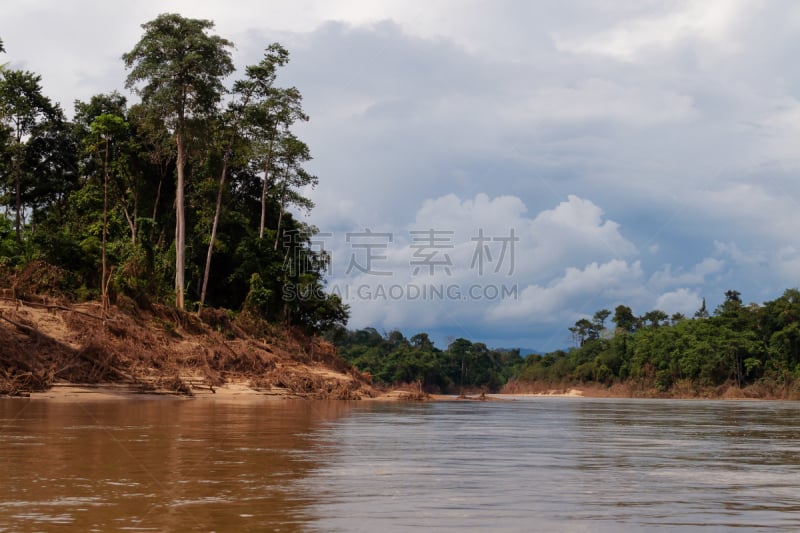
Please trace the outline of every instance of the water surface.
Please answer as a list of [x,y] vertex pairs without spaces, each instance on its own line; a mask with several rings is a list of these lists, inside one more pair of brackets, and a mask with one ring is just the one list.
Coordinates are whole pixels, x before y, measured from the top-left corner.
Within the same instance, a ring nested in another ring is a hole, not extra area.
[[18,400],[0,401],[0,531],[402,531],[406,530],[553,531],[685,530],[726,531],[734,528],[800,530],[800,404],[785,402],[735,402],[535,398],[510,402],[379,403],[286,401],[247,405],[205,401],[120,401],[64,404]]

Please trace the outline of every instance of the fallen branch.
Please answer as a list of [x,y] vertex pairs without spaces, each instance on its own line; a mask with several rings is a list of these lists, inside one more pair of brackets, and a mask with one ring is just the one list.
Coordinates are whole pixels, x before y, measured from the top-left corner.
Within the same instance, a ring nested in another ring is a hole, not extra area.
[[15,321],[5,316],[0,311],[0,319],[1,319],[11,324],[21,331],[29,335],[30,336],[35,335],[37,338],[41,336],[41,332],[34,327],[23,324]]
[[104,362],[86,353],[86,348],[78,353],[79,357],[107,371],[111,372],[124,379],[132,383],[137,383],[138,381],[135,377]]

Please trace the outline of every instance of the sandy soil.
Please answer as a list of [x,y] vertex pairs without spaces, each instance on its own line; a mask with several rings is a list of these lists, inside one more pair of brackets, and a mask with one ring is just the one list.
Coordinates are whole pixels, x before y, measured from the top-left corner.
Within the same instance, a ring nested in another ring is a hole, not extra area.
[[266,324],[250,317],[232,318],[222,310],[206,310],[199,316],[160,306],[146,310],[113,308],[105,312],[98,303],[70,305],[47,298],[16,299],[2,296],[0,302],[0,394],[64,400],[96,398],[107,399],[142,397],[142,393],[235,399],[239,397],[276,398],[359,399],[376,395],[367,378],[338,358],[332,345],[319,339],[307,337],[300,332]]
[[584,393],[586,391],[576,388],[571,388],[565,391],[562,389],[552,389],[547,391],[536,393],[501,394],[494,394],[489,396],[499,398],[509,398],[540,397],[580,397],[591,396]]
[[27,398],[34,401],[45,401],[62,403],[104,401],[160,400],[173,401],[185,401],[189,400],[258,403],[264,401],[287,399],[294,398],[291,394],[281,391],[260,391],[243,382],[227,383],[213,388],[213,392],[208,389],[196,389],[191,396],[184,394],[174,394],[166,392],[139,392],[126,385],[103,384],[93,385],[62,383],[57,383],[47,390],[39,392],[32,392]]
[[[266,402],[298,400],[306,401],[306,397],[277,389],[265,391],[251,387],[247,382],[231,382],[213,388],[213,392],[208,389],[195,389],[192,395],[176,394],[162,391],[142,393],[127,385],[103,384],[91,385],[83,384],[57,383],[45,391],[27,393],[19,397],[6,397],[0,396],[0,400],[13,401],[43,401],[59,403],[76,403],[104,401],[207,401],[255,405]],[[359,398],[363,401],[378,401],[383,402],[433,400],[447,398],[429,395],[424,398],[419,398],[405,390],[394,390],[385,392],[377,392],[372,396]]]

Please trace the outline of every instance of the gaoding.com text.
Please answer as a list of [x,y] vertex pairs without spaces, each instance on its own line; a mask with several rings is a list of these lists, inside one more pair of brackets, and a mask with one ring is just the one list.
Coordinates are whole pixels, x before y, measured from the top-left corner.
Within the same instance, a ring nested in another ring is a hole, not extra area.
[[323,299],[328,294],[333,294],[338,296],[344,301],[497,301],[509,299],[518,300],[518,285],[494,284],[475,284],[464,286],[456,284],[385,284],[336,285],[328,286],[324,291],[318,285],[311,288],[290,283],[284,286],[283,293],[283,301],[289,301]]

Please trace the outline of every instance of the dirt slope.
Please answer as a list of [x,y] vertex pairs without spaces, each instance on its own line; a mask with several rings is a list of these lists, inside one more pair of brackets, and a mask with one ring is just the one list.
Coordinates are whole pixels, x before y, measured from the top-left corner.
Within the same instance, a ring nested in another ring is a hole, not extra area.
[[212,393],[226,383],[244,384],[264,394],[293,397],[351,399],[374,396],[374,392],[363,375],[341,361],[329,343],[243,316],[232,318],[224,311],[208,309],[199,316],[156,305],[145,311],[139,310],[129,301],[124,310],[114,307],[104,313],[100,303],[64,304],[51,297],[29,295],[19,299],[14,292],[3,290],[0,296],[0,394],[15,395],[47,389],[56,384],[113,384],[143,392],[166,392],[180,394]]

